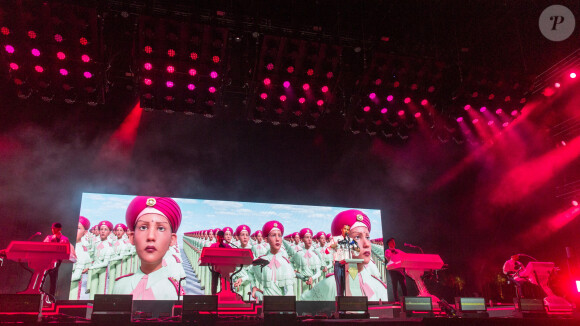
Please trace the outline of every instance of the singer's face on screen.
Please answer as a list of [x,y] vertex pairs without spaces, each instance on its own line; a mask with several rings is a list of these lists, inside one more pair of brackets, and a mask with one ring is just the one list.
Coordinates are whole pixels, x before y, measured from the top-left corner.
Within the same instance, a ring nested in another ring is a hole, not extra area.
[[305,234],[305,235],[302,240],[303,240],[304,244],[307,249],[311,247],[313,241],[312,236],[312,235],[308,233],[309,234]]
[[82,237],[86,234],[87,231],[81,223],[79,221],[77,229],[77,236],[76,241],[77,243],[81,241]]
[[300,238],[298,234],[296,235],[295,235],[293,239],[294,239],[295,243],[295,244],[299,244],[300,242]]
[[348,233],[349,235],[350,227],[349,225],[344,225],[342,229],[341,228],[342,236],[345,237]]
[[326,237],[323,235],[322,234],[319,238],[320,245],[323,246],[326,244]]
[[353,251],[353,258],[358,259],[364,259],[364,264],[368,264],[371,258],[371,249],[370,234],[366,226],[358,226],[350,230],[349,236],[355,241],[356,241],[360,249],[360,252]]
[[209,232],[209,236],[208,234],[209,238],[209,240],[213,241],[214,237],[214,236],[213,232]]
[[262,234],[261,233],[257,233],[256,236],[256,238],[259,244],[260,243],[264,240],[263,239]]
[[139,218],[135,226],[135,230],[129,233],[129,237],[136,250],[137,254],[140,258],[143,272],[149,273],[157,270],[162,267],[162,260],[170,246],[176,245],[177,238],[176,234],[172,232],[171,227],[167,218],[157,214],[145,214]]
[[110,235],[111,231],[106,225],[101,225],[101,226],[99,229],[99,234],[102,241],[105,241],[108,237]]
[[270,249],[273,254],[276,254],[280,249],[282,242],[282,236],[281,231],[276,229],[277,230],[273,230],[268,234],[267,239],[267,241],[270,246]]
[[118,239],[121,239],[122,237],[125,233],[124,229],[120,227],[119,226],[116,230],[116,235]]
[[230,231],[226,231],[225,233],[224,231],[224,237],[225,241],[230,242],[232,238],[232,233]]
[[249,238],[249,233],[246,231],[241,231],[239,237],[240,242],[243,247],[247,246],[250,236]]

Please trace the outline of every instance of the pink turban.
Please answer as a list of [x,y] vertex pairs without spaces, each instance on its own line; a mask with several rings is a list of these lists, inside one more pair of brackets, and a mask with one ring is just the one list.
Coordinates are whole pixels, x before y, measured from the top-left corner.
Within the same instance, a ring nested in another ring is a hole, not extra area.
[[108,227],[110,229],[108,230],[113,230],[113,224],[111,222],[107,221],[102,221],[98,223],[97,228],[98,229],[100,230],[101,226],[104,225]]
[[317,233],[314,237],[315,239],[319,239],[320,237],[320,236],[324,235],[326,238],[326,234],[323,232],[321,231]]
[[137,196],[132,200],[127,209],[126,216],[126,222],[130,229],[134,230],[136,224],[140,216],[148,213],[152,213],[164,216],[168,219],[170,225],[173,233],[177,231],[181,222],[182,216],[180,207],[173,199],[166,197],[159,197]]
[[225,232],[230,231],[230,232],[233,236],[233,229],[230,227],[224,227],[223,230],[225,235]]
[[279,222],[274,220],[266,223],[264,225],[262,229],[262,234],[267,236],[273,229],[279,229],[282,235],[284,234],[284,228],[282,224],[282,223]]
[[115,230],[120,227],[126,232],[127,230],[127,226],[121,223],[120,223],[116,225],[115,226],[114,228]]
[[332,235],[329,233],[327,234],[326,235],[326,239],[330,239]]
[[304,236],[308,234],[313,235],[313,233],[311,229],[307,228],[303,228],[300,232],[299,234],[300,238],[304,238]]
[[79,216],[79,222],[87,231],[90,227],[90,222],[87,218],[83,216]]
[[331,225],[331,231],[333,236],[337,236],[342,235],[341,229],[347,224],[351,229],[358,226],[366,226],[370,233],[371,227],[370,219],[362,211],[351,209],[353,210],[348,210],[338,213],[334,219]]
[[249,235],[251,231],[251,230],[249,226],[245,225],[241,225],[236,228],[235,234],[239,236],[242,230],[243,231],[247,231]]

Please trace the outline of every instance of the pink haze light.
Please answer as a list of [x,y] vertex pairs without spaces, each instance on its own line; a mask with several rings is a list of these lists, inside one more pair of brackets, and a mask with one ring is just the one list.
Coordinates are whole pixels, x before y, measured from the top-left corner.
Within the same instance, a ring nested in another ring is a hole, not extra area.
[[13,46],[11,45],[6,45],[5,48],[6,52],[10,53],[10,54],[14,53],[15,50]]
[[285,88],[289,88],[290,86],[290,82],[288,81],[284,81],[283,83],[283,87]]

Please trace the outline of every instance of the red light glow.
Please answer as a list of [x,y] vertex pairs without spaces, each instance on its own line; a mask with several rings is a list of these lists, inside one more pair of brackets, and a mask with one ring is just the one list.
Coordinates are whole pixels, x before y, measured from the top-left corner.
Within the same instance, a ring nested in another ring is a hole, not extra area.
[[387,99],[388,103],[389,102],[393,101],[394,97],[392,95],[388,95],[386,99]]
[[220,57],[218,56],[214,56],[213,55],[212,60],[214,63],[219,63],[220,61]]
[[266,65],[266,69],[270,71],[274,69],[274,67],[273,63],[269,63]]
[[421,117],[421,113],[419,112],[417,112],[414,114],[415,118],[420,118]]
[[35,31],[30,30],[27,34],[29,38],[34,39],[38,36],[37,35]]
[[166,84],[166,85],[168,88],[172,88],[174,85],[175,84],[171,81],[167,81]]
[[486,111],[488,109],[484,106],[480,108],[480,112],[482,112],[482,113]]
[[65,69],[63,68],[59,70],[59,73],[64,76],[67,76],[68,75],[68,71]]
[[300,100],[298,100],[300,104],[304,104],[306,101],[306,99],[302,97],[300,98],[298,99]]
[[490,94],[488,97],[489,100],[493,100],[495,97],[495,95],[494,94]]
[[152,47],[150,46],[145,46],[144,48],[144,52],[148,54],[151,54],[152,52]]
[[271,80],[269,78],[265,78],[263,81],[264,85],[265,85],[267,86],[271,84]]
[[376,98],[376,94],[374,93],[370,93],[369,96],[370,99],[373,100]]
[[561,86],[561,84],[557,82],[554,84],[555,89],[556,88],[560,88]]
[[144,84],[149,86],[152,85],[152,80],[148,78],[147,78],[145,79],[144,80]]
[[193,69],[193,68],[188,71],[188,72],[190,76],[195,76],[197,73],[196,69]]
[[19,68],[19,66],[15,63],[10,63],[9,65],[10,69],[14,70],[18,70]]
[[83,76],[87,79],[88,79],[92,78],[93,74],[87,71],[83,73]]
[[10,34],[10,30],[6,27],[1,27],[0,29],[0,33],[4,35],[8,35]]
[[329,91],[327,90],[329,90],[327,86],[323,86],[321,89],[322,92],[325,93]]
[[291,74],[292,73],[293,73],[295,68],[292,66],[288,66],[286,70],[287,70],[287,72]]
[[174,57],[175,55],[176,54],[174,49],[170,49],[167,51],[167,55],[170,57]]
[[267,99],[268,96],[267,93],[261,93],[260,96],[263,100]]
[[281,102],[282,102],[286,101],[287,97],[285,95],[281,95],[279,98]]
[[290,86],[290,82],[288,81],[284,81],[283,83],[283,87],[285,88],[289,88]]
[[210,93],[214,93],[216,92],[216,88],[212,86],[211,85],[208,89],[208,90]]
[[10,53],[10,54],[14,53],[15,50],[13,46],[11,45],[6,45],[5,48],[6,52]]
[[404,103],[407,104],[411,102],[411,99],[408,97],[404,99]]
[[84,53],[81,57],[81,60],[86,63],[87,63],[91,60],[89,56],[85,54]]
[[214,71],[213,70],[210,74],[210,76],[213,80],[214,79],[218,78],[218,73]]
[[397,88],[401,85],[400,84],[398,81],[395,81],[393,84],[394,87]]
[[364,113],[365,112],[369,112],[370,110],[370,106],[366,106],[364,107],[363,108]]
[[463,117],[459,117],[455,120],[459,123],[463,122],[464,118],[463,120]]
[[310,85],[307,83],[306,83],[302,85],[302,88],[306,91],[310,89]]
[[198,54],[195,52],[191,52],[190,54],[190,58],[193,60],[197,60],[198,58]]
[[36,57],[40,56],[40,51],[37,49],[35,48],[31,50],[32,55]]
[[466,111],[471,109],[471,106],[468,104],[464,106],[464,110],[466,110]]
[[472,122],[473,124],[477,124],[479,121],[480,120],[476,118],[472,120]]
[[196,89],[194,88],[196,88],[194,84],[188,84],[187,89],[188,87],[188,90],[192,91]]
[[386,114],[388,111],[388,109],[386,108],[382,108],[380,112],[383,114]]
[[421,101],[421,105],[424,106],[426,106],[428,104],[428,100],[424,99]]
[[324,105],[324,101],[322,100],[318,100],[317,103],[318,106],[323,106]]
[[307,75],[309,76],[313,76],[314,74],[314,70],[311,68],[307,70]]
[[575,74],[577,73],[573,72],[569,74],[570,78],[575,79],[577,75]]
[[505,122],[501,125],[504,127],[507,127],[509,124],[509,122]]
[[574,200],[570,203],[574,206],[578,206],[579,205],[578,201]]
[[503,113],[503,110],[500,108],[499,108],[495,111],[497,115],[499,115]]
[[166,69],[168,73],[174,73],[175,71],[175,67],[170,65],[169,67],[168,65]]
[[494,122],[495,121],[492,120],[488,121],[487,125],[488,123],[488,126],[490,126],[494,124]]
[[518,111],[517,110],[513,110],[511,113],[512,116],[516,116],[518,113]]
[[58,34],[56,34],[54,35],[54,39],[57,43],[61,43],[63,40],[63,39],[62,35]]
[[44,70],[42,66],[38,65],[35,66],[35,71],[36,71],[40,73],[42,73]]
[[375,81],[375,85],[379,86],[380,85],[382,84],[382,80],[379,78],[378,77]]
[[152,68],[152,64],[147,62],[147,63],[144,64],[144,69],[147,70],[151,70]]
[[331,71],[326,74],[327,79],[332,79],[334,76],[333,72]]
[[577,291],[578,292],[580,293],[580,281],[576,281],[576,285]]
[[86,46],[88,44],[88,40],[84,37],[81,37],[79,41],[81,45]]
[[60,60],[62,60],[66,59],[66,55],[62,52],[58,52],[57,54],[57,58]]
[[398,113],[398,115],[402,117],[403,116],[405,115],[405,111],[403,110],[399,110]]

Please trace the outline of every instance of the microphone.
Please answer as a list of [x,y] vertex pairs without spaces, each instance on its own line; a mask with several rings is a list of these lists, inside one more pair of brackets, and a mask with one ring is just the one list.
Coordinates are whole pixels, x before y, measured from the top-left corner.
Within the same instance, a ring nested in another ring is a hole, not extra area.
[[38,232],[36,233],[30,237],[29,237],[27,241],[31,241],[33,238],[42,234],[41,232]]
[[418,246],[415,246],[409,243],[404,243],[404,246],[415,248]]

